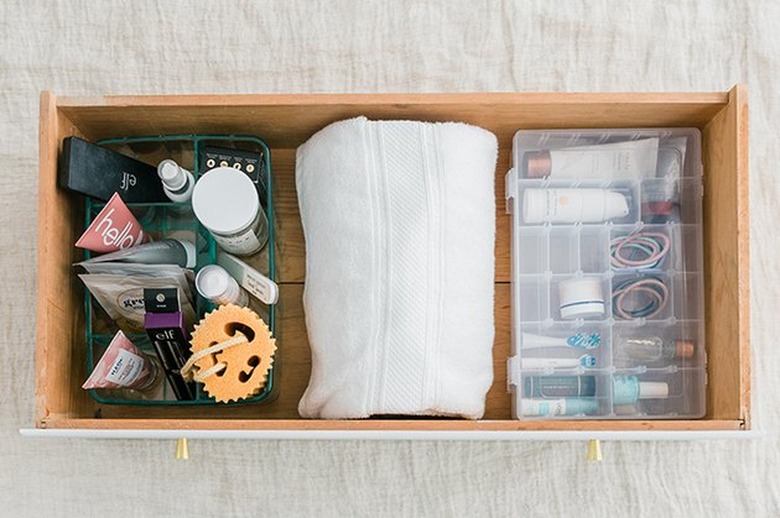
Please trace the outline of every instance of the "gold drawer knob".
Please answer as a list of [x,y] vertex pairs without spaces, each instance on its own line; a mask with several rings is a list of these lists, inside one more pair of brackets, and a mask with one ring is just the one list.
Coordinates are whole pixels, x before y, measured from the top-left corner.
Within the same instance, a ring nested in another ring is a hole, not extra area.
[[179,438],[176,443],[175,458],[178,460],[188,460],[189,458],[188,444],[188,440],[185,436],[185,438]]
[[587,453],[586,457],[588,461],[601,462],[603,459],[601,447],[600,440],[596,439],[593,439],[588,441]]

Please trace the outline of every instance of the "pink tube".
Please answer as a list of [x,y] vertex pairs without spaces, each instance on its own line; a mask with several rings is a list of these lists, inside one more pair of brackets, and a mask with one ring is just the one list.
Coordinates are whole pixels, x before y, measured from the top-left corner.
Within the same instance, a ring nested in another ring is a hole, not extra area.
[[89,227],[74,245],[96,252],[111,252],[137,245],[148,241],[148,236],[143,231],[139,223],[116,192],[93,221]]
[[83,389],[89,389],[104,388],[109,389],[124,388],[142,390],[149,388],[154,385],[157,380],[157,369],[149,357],[138,349],[122,332],[118,331],[86,381],[82,386]]

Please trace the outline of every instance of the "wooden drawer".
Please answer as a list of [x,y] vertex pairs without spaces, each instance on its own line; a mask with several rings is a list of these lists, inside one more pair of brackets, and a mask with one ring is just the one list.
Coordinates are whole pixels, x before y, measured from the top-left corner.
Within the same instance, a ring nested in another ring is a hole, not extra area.
[[[682,438],[731,435],[750,429],[747,91],[743,85],[729,91],[700,93],[486,94],[293,95],[61,97],[45,92],[41,97],[37,336],[36,351],[36,428],[51,435],[261,437],[501,438]],[[702,130],[704,171],[705,279],[708,362],[707,415],[702,420],[626,421],[518,421],[510,419],[510,399],[506,385],[506,362],[510,347],[510,218],[503,212],[503,175],[509,167],[513,132],[523,128],[616,127],[662,127],[691,125]],[[301,420],[296,406],[309,378],[310,359],[301,300],[304,276],[304,247],[294,184],[294,149],[327,123],[359,115],[377,119],[458,120],[483,127],[497,134],[500,148],[496,176],[497,211],[494,384],[488,395],[485,419],[478,421],[438,419]],[[93,141],[106,137],[190,133],[252,134],[264,137],[272,148],[276,208],[278,275],[281,287],[278,324],[281,356],[280,397],[270,404],[232,407],[143,407],[99,405],[79,387],[87,375],[85,365],[83,289],[70,265],[80,257],[73,244],[82,230],[83,202],[56,187],[57,156],[64,137],[74,134]]]

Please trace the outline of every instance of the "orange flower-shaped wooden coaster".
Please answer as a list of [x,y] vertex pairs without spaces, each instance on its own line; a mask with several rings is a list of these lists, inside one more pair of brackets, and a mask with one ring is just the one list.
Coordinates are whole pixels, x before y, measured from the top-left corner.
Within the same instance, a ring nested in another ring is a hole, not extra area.
[[194,379],[203,383],[206,392],[220,402],[238,401],[258,394],[265,385],[276,348],[276,343],[266,323],[250,309],[230,304],[220,307],[205,316],[195,328],[190,341],[193,354]]

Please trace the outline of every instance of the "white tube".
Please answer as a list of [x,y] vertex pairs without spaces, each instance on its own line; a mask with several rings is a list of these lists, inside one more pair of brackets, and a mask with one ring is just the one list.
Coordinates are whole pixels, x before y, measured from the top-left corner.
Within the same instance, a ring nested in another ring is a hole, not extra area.
[[655,137],[640,140],[619,142],[604,144],[564,148],[527,153],[526,158],[526,174],[529,179],[548,176],[555,179],[616,179],[623,178],[654,177],[658,155],[659,138]]
[[550,223],[600,223],[613,219],[625,217],[629,214],[629,206],[626,197],[618,192],[601,189],[526,189],[523,193],[523,215],[525,222],[529,224]]

